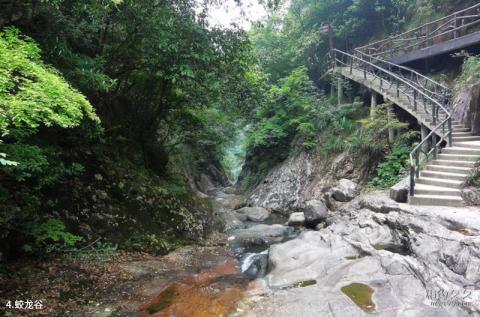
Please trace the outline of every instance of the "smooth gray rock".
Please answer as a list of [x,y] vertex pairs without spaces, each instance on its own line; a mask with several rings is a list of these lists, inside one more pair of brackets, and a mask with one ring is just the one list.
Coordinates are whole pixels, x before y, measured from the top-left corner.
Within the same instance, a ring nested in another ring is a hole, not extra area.
[[245,219],[251,221],[256,222],[261,222],[266,220],[269,218],[270,214],[265,208],[261,207],[244,207],[234,211],[236,212],[236,213],[245,217],[247,218]]
[[410,178],[409,177],[405,177],[400,181],[396,184],[390,188],[390,190],[389,194],[391,199],[397,202],[401,203],[405,203],[408,201],[409,185]]
[[[341,288],[352,283],[361,283],[373,288],[374,316],[459,316],[463,317],[480,315],[480,290],[476,287],[480,282],[480,241],[477,235],[480,229],[480,217],[474,208],[456,208],[406,205],[401,208],[387,197],[387,192],[359,196],[360,204],[352,204],[350,212],[336,213],[328,219],[332,221],[330,226],[319,231],[306,231],[296,238],[270,247],[269,260],[269,272],[266,276],[265,292],[255,291],[255,298],[245,311],[245,316],[369,316],[341,292]],[[426,293],[433,290],[440,293],[470,294],[460,305],[433,306]],[[411,252],[406,254],[389,246],[406,244]],[[316,284],[305,287],[298,287],[299,283],[314,280]],[[371,207],[365,209],[359,205]]]
[[314,227],[321,222],[325,221],[328,216],[328,209],[325,204],[321,201],[317,200],[311,200],[304,203],[302,210],[305,216],[305,224],[311,227]]
[[357,193],[356,192],[357,185],[355,183],[350,180],[346,179],[340,179],[337,184],[332,190],[332,197],[336,200],[342,202],[346,202],[351,200],[355,197]]
[[221,215],[224,226],[224,231],[229,231],[239,229],[243,229],[245,226],[243,222],[237,217],[235,212],[231,211],[227,211],[220,214]]
[[274,243],[278,243],[282,242],[291,236],[294,228],[278,224],[270,225],[259,224],[248,228],[235,230],[231,233],[231,237],[229,239],[230,244],[235,248],[247,248],[250,246],[268,246]]
[[399,204],[391,200],[386,199],[383,197],[376,197],[372,195],[367,195],[369,196],[363,197],[360,201],[360,206],[361,208],[365,208],[379,213],[388,213],[392,211],[401,211],[402,209],[399,205]]
[[303,212],[295,212],[291,214],[290,215],[288,221],[288,225],[293,226],[301,226],[305,225],[305,216]]

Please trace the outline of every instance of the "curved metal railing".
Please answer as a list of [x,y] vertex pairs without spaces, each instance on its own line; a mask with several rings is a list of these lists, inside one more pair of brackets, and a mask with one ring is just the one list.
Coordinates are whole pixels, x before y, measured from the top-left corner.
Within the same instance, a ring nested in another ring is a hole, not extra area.
[[413,84],[422,89],[432,97],[439,100],[445,98],[448,100],[451,94],[448,88],[440,83],[406,66],[398,65],[364,53],[356,49],[355,50],[355,55],[388,70],[388,71],[393,72],[399,75]]
[[[431,158],[436,159],[437,155],[441,150],[443,143],[452,144],[452,122],[451,113],[448,108],[448,89],[435,81],[410,69],[367,55],[363,53],[354,55],[335,49],[334,49],[327,55],[330,61],[326,63],[333,69],[339,66],[344,67],[352,74],[354,69],[360,71],[363,75],[364,81],[369,77],[379,81],[380,90],[393,90],[397,97],[404,96],[413,107],[413,111],[419,115],[426,114],[426,118],[431,118],[431,131],[413,150],[410,154],[410,195],[414,196],[415,181],[419,176],[421,167],[428,162]],[[410,76],[405,77],[405,70]],[[423,83],[418,80],[420,77]],[[428,148],[431,143],[431,149]]]
[[476,32],[480,30],[480,3],[470,7],[456,12],[450,15],[425,24],[403,33],[357,48],[358,51],[368,55],[385,59],[400,55],[454,39]]

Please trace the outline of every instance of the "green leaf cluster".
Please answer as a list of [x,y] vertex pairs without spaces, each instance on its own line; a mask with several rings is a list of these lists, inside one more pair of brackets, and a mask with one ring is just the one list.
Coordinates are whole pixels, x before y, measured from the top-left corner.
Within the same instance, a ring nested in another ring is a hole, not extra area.
[[22,37],[17,29],[7,28],[0,32],[0,131],[3,136],[11,133],[14,137],[19,136],[24,137],[37,131],[40,126],[59,126],[65,128],[70,128],[78,125],[83,118],[87,117],[93,120],[98,120],[90,104],[83,95],[79,93],[68,84],[57,71],[43,63],[40,58],[40,50],[34,42],[26,37]]

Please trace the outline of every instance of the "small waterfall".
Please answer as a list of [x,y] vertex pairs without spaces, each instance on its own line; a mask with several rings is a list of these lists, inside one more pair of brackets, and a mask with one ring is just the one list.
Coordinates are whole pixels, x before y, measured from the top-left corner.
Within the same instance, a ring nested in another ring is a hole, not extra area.
[[267,271],[268,261],[268,249],[259,253],[249,253],[245,254],[241,261],[241,272],[245,275],[250,278],[257,278],[265,276]]

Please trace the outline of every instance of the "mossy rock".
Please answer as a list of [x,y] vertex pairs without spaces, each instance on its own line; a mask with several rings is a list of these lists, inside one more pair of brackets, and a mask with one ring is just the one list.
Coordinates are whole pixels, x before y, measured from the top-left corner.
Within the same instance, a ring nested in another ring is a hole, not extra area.
[[375,305],[372,300],[372,296],[374,292],[372,288],[367,285],[359,283],[353,283],[348,285],[341,288],[341,291],[347,296],[359,307],[365,312],[370,313],[375,310]]

